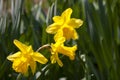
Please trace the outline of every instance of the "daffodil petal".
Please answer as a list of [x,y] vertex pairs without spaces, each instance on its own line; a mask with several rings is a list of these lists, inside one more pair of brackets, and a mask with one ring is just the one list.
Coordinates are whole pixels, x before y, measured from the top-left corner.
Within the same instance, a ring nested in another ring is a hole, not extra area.
[[71,18],[69,22],[68,21],[68,25],[74,28],[79,28],[81,25],[82,27],[83,21],[80,19]]
[[76,45],[72,47],[68,47],[61,45],[63,46],[59,47],[59,52],[64,55],[68,56],[71,60],[74,60],[75,56],[75,51],[77,50],[77,46]]
[[31,68],[33,75],[35,73],[36,69],[36,62],[32,60],[30,62],[30,68]]
[[62,28],[61,30],[60,30],[55,34],[54,39],[56,43],[61,37],[64,37],[63,34]]
[[63,12],[61,16],[64,20],[66,22],[68,22],[70,19],[72,13],[72,9],[70,8],[67,9]]
[[58,54],[59,53],[54,53],[56,54],[52,54],[51,58],[50,56],[51,62],[53,64],[57,62],[60,67],[64,66],[63,65],[62,61],[59,59]]
[[18,40],[14,40],[14,44],[23,52],[27,52],[26,51],[28,47],[29,46],[27,46],[19,41]]
[[21,52],[19,52],[21,51],[17,52],[14,54],[8,56],[7,59],[13,62],[13,61],[21,56]]
[[58,47],[64,43],[65,42],[65,38],[63,37],[60,38],[59,37],[55,44],[52,43],[51,46],[53,53],[52,54],[54,54],[54,53],[57,49],[57,47]]
[[55,34],[58,30],[60,27],[60,25],[56,23],[54,23],[50,25],[46,28],[46,32],[51,34]]
[[33,53],[32,57],[34,60],[35,61],[36,61],[42,64],[46,64],[48,60],[41,54],[38,52],[34,52],[34,55]]
[[[27,50],[28,53],[33,53],[33,50],[31,45],[29,46],[28,46],[26,50]],[[23,51],[23,53],[24,53],[24,52]]]
[[63,65],[63,63],[62,62],[58,57],[57,62],[60,67],[64,66]]
[[53,19],[54,22],[60,25],[62,25],[64,21],[62,17],[60,16],[54,16]]
[[59,59],[58,54],[57,52],[55,55],[57,62],[60,67],[64,66],[63,65],[62,61]]
[[56,63],[56,59],[53,53],[52,56],[50,58],[52,64]]
[[63,37],[59,37],[56,41],[56,45],[60,45],[64,43],[65,42],[65,38],[62,36]]

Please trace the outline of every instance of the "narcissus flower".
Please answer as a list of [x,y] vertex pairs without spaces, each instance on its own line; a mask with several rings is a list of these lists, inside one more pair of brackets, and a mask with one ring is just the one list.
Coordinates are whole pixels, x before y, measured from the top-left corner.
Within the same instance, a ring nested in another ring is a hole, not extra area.
[[42,64],[48,63],[47,62],[48,60],[41,54],[38,52],[34,52],[32,48],[32,46],[28,46],[22,43],[17,40],[14,40],[14,44],[21,50],[15,53],[16,54],[10,55],[8,56],[7,59],[13,62],[12,67],[16,72],[19,72],[24,74],[27,73],[28,69],[29,65],[31,69],[33,74],[35,73],[36,67],[36,61]]
[[52,34],[57,34],[55,36],[55,40],[59,39],[58,38],[57,36],[61,37],[65,37],[66,40],[71,39],[71,38],[75,40],[76,39],[78,39],[78,36],[76,30],[73,28],[79,28],[83,23],[84,22],[80,19],[72,18],[70,18],[72,13],[72,9],[70,8],[67,9],[63,12],[61,16],[54,16],[53,19],[54,23],[48,26],[46,30],[46,32]]
[[59,58],[58,55],[58,53],[61,54],[68,56],[70,59],[70,60],[74,60],[75,56],[75,51],[77,50],[77,46],[76,45],[72,47],[70,47],[64,46],[65,39],[66,38],[62,37],[61,38],[60,37],[54,45],[52,42],[51,46],[52,50],[51,51],[52,56],[51,57],[51,62],[52,64],[57,62],[59,65],[60,66],[61,66],[62,68],[63,64]]

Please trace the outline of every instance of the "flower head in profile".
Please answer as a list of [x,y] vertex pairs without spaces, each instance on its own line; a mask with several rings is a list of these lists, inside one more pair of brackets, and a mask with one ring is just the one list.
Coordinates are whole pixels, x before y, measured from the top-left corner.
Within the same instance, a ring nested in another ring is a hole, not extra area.
[[59,65],[60,66],[61,66],[62,68],[63,64],[60,59],[59,60],[58,54],[62,54],[67,56],[71,59],[69,60],[74,60],[75,58],[75,51],[77,50],[77,46],[76,45],[72,47],[70,47],[64,46],[64,43],[65,39],[66,38],[62,37],[61,38],[60,37],[58,41],[57,39],[57,41],[54,45],[52,42],[51,46],[52,50],[51,51],[52,56],[51,57],[51,62],[52,64],[57,62]]
[[48,60],[41,54],[38,52],[34,52],[32,48],[32,46],[28,46],[24,44],[17,40],[14,40],[14,44],[21,50],[15,53],[16,54],[10,55],[8,56],[7,59],[13,62],[12,67],[16,72],[19,72],[24,74],[27,73],[28,69],[29,65],[31,69],[33,74],[35,73],[36,67],[36,61],[42,64],[48,63],[47,62]]
[[61,37],[65,37],[66,40],[71,39],[71,38],[75,40],[76,39],[78,39],[78,36],[76,30],[73,28],[79,28],[83,23],[84,22],[80,19],[72,18],[70,18],[72,13],[72,9],[70,8],[66,9],[61,15],[62,16],[54,16],[53,19],[54,23],[48,26],[46,30],[46,32],[52,34],[56,34],[55,37],[56,41],[58,38],[57,36]]

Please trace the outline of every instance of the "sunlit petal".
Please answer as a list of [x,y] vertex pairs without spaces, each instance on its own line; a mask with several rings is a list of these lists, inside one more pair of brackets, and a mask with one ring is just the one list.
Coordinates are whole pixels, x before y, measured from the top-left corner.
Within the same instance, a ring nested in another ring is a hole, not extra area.
[[13,62],[14,60],[21,57],[21,52],[19,52],[21,51],[17,52],[14,54],[8,56],[7,59]]
[[60,67],[64,66],[63,65],[62,61],[58,58],[57,57],[57,62]]
[[55,54],[52,54],[50,58],[52,64],[56,63],[56,58]]
[[31,54],[33,54],[34,51],[33,50],[31,45],[27,47],[27,52]]
[[59,45],[63,44],[65,42],[65,38],[63,37],[61,37],[57,39],[56,44]]
[[82,26],[83,22],[81,19],[77,19],[73,18],[69,20],[71,21],[68,22],[68,25],[74,28],[80,28],[78,27]]
[[70,19],[72,13],[72,9],[70,8],[66,9],[62,14],[63,15],[61,15],[65,22],[68,22]]
[[30,68],[31,68],[33,75],[35,73],[36,69],[36,62],[32,60],[30,62]]
[[75,56],[75,51],[77,50],[77,46],[76,45],[72,47],[67,47],[63,45],[60,47],[59,48],[59,52],[64,55],[68,56],[71,60],[74,60]]
[[55,34],[58,30],[59,28],[60,30],[60,25],[56,23],[54,23],[50,25],[46,28],[46,32],[51,34]]
[[54,39],[56,43],[59,39],[59,38],[64,37],[63,35],[63,31],[61,30],[57,30],[59,31],[55,34]]
[[23,52],[27,52],[26,51],[28,47],[29,46],[27,46],[19,41],[18,40],[14,40],[14,44]]
[[60,25],[62,25],[64,21],[64,19],[60,16],[54,16],[53,19],[54,22]]
[[65,38],[64,37],[60,37],[60,39],[59,37],[54,45],[52,42],[51,46],[53,51],[56,51],[58,47],[64,43],[65,42]]
[[51,59],[51,63],[53,64],[57,62],[60,67],[64,66],[63,65],[62,61],[59,59],[58,54],[59,53],[56,53],[52,54],[52,55],[50,59]]
[[38,52],[34,52],[34,55],[33,53],[32,57],[34,60],[35,61],[36,61],[42,64],[46,64],[48,60],[41,54]]

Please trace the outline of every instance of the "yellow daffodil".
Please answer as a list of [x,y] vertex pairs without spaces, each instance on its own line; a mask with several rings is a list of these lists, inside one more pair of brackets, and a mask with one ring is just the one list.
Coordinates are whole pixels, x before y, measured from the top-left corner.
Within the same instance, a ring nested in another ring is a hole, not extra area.
[[55,44],[52,43],[51,46],[52,50],[51,51],[52,56],[51,57],[51,63],[56,63],[57,62],[62,68],[63,64],[59,58],[58,55],[58,53],[61,54],[68,56],[71,60],[74,60],[75,56],[75,51],[77,50],[77,46],[76,45],[72,47],[68,47],[64,46],[64,43],[65,39],[66,38],[63,37],[59,38]]
[[[63,12],[61,16],[54,16],[53,19],[54,23],[48,26],[46,30],[46,32],[52,34],[57,34],[54,36],[65,37],[67,40],[72,38],[73,39],[78,39],[78,36],[76,30],[73,28],[79,28],[83,23],[84,22],[80,19],[72,18],[70,18],[72,13],[72,9],[70,8],[67,9]],[[55,40],[59,39],[57,38],[59,37],[55,37]]]
[[44,64],[48,61],[43,55],[38,52],[34,52],[32,48],[32,46],[28,46],[22,43],[17,40],[14,40],[14,44],[21,50],[15,53],[16,54],[10,55],[8,56],[7,59],[13,62],[12,68],[17,72],[23,73],[23,74],[27,73],[28,69],[29,65],[31,69],[33,74],[35,73],[36,67],[36,61],[42,64]]

